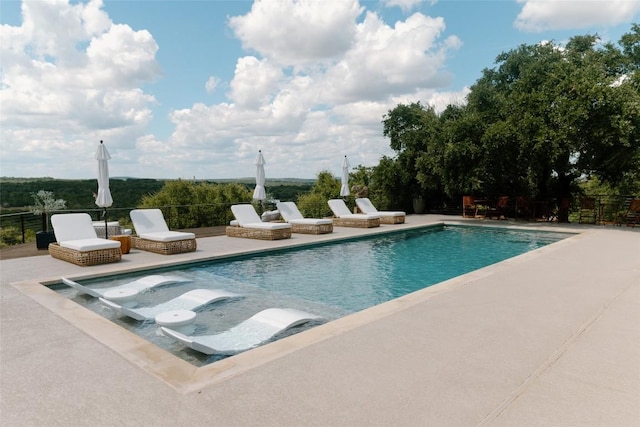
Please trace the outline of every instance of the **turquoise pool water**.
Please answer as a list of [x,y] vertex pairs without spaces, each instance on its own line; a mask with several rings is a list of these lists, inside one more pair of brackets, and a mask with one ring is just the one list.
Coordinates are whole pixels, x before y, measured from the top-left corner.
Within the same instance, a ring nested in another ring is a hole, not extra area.
[[[568,234],[483,227],[457,226],[433,226],[418,229],[299,249],[285,250],[262,255],[249,256],[226,260],[186,265],[179,269],[174,268],[114,277],[100,281],[84,281],[83,285],[100,287],[121,285],[148,274],[172,274],[187,278],[191,282],[158,288],[145,294],[139,300],[142,305],[155,305],[195,288],[223,289],[241,294],[242,298],[211,305],[198,312],[196,334],[210,334],[224,331],[264,309],[274,307],[299,309],[322,316],[325,322],[356,312],[460,275],[541,247],[570,236]],[[196,365],[214,362],[218,357],[200,355],[167,338],[156,335],[156,325],[151,322],[140,322],[121,316],[99,303],[93,298],[66,287],[60,287],[57,291]],[[288,335],[313,326],[318,322],[290,330]]]

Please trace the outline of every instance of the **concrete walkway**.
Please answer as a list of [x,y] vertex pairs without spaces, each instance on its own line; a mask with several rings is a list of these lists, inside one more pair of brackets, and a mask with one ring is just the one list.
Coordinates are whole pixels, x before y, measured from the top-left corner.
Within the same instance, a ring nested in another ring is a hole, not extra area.
[[[324,239],[339,239],[441,222],[459,222],[454,217],[408,216],[406,225],[367,230],[339,228],[330,236],[295,236],[287,241],[268,242],[222,237],[201,238],[196,253],[166,256],[134,251],[117,264],[82,268],[47,256],[0,260],[0,426],[9,426],[390,426],[640,426],[640,229],[530,224],[536,228],[580,232],[574,237],[372,308],[205,367],[194,368],[150,344],[142,344],[73,303],[58,300],[56,294],[37,283],[56,283],[62,275],[78,279],[119,271],[295,245],[304,245]],[[473,220],[464,222],[505,226],[516,223]]]

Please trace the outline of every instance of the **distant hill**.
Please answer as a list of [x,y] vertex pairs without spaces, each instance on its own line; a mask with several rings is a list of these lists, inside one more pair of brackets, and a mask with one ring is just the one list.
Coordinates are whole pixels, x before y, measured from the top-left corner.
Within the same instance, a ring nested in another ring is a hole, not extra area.
[[[24,178],[0,177],[0,208],[7,209],[25,208],[34,204],[31,194],[43,190],[54,192],[55,197],[66,201],[67,209],[82,209],[95,208],[94,202],[95,198],[94,194],[97,190],[97,179],[56,179],[48,177],[38,178]],[[129,177],[111,177],[110,182],[110,188],[114,202],[114,207],[134,207],[138,205],[144,195],[157,193],[163,186],[165,182],[170,180],[133,178]],[[316,180],[310,179],[283,178],[281,179],[266,179],[265,186],[268,194],[275,199],[286,200],[296,200],[298,195],[308,193]],[[240,183],[252,189],[255,185],[255,177],[245,177],[236,179],[203,179],[195,181],[223,184],[228,183]]]

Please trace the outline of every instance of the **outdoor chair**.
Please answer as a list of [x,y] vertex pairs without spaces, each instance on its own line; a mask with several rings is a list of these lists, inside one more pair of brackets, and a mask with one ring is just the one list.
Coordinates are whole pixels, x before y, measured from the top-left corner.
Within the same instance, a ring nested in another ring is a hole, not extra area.
[[596,198],[585,197],[580,199],[579,212],[579,224],[588,223],[595,224],[597,220]]
[[490,218],[496,217],[497,220],[503,219],[507,219],[509,200],[509,196],[500,196],[496,202],[495,206],[490,206],[487,212],[487,216]]
[[250,238],[264,240],[277,240],[290,238],[292,230],[291,225],[287,223],[263,222],[251,204],[231,205],[231,211],[236,219],[237,225],[231,225],[226,227],[226,236],[232,237]]
[[628,207],[625,213],[623,218],[624,222],[627,226],[634,227],[640,224],[640,199],[632,199],[630,202]]
[[380,224],[400,224],[405,223],[406,213],[401,211],[378,211],[368,198],[356,198],[355,202],[359,210],[365,214],[369,214],[380,215]]
[[278,202],[277,205],[278,210],[285,221],[291,225],[291,230],[294,233],[309,234],[325,234],[333,232],[333,221],[330,219],[304,218],[294,202]]
[[72,213],[70,214],[58,214],[52,215],[51,220],[57,242],[49,244],[49,254],[53,257],[81,266],[87,266],[117,262],[121,260],[121,242],[98,237],[92,223],[91,217],[85,213]]
[[137,249],[165,255],[175,254],[195,251],[197,247],[196,237],[194,233],[186,232],[170,231],[160,209],[137,209],[130,212],[130,216],[137,236],[132,236],[132,247]]
[[363,228],[372,228],[380,226],[380,220],[381,216],[378,214],[353,214],[342,199],[333,199],[328,201],[329,206],[334,214],[333,222],[335,226]]

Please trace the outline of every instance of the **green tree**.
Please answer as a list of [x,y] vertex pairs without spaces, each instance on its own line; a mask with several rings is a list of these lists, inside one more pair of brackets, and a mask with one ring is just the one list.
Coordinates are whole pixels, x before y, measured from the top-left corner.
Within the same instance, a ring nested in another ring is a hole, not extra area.
[[298,207],[303,216],[319,218],[331,216],[332,214],[327,202],[329,200],[337,197],[341,186],[340,180],[331,174],[331,172],[325,170],[319,173],[315,182],[309,193],[300,195],[297,202]]
[[[622,186],[635,192],[639,191],[640,169],[640,27],[634,24],[630,33],[624,35],[617,46],[611,43],[600,44],[599,37],[590,35],[573,37],[565,46],[549,43],[522,46],[498,56],[495,68],[483,70],[482,76],[472,87],[465,106],[450,106],[438,115],[429,107],[420,104],[398,105],[385,116],[383,135],[390,137],[390,146],[398,153],[394,160],[383,159],[386,176],[396,181],[402,198],[409,198],[407,190],[445,194],[449,197],[457,197],[462,193],[482,194],[487,196],[510,195],[523,195],[541,199],[570,197],[578,188],[578,182],[592,176],[611,186]],[[397,168],[397,174],[389,172]]]
[[234,183],[230,184],[214,184],[203,182],[199,183],[183,180],[167,181],[163,188],[154,194],[144,196],[140,204],[140,208],[161,208],[170,228],[183,229],[227,224],[227,219],[231,218],[230,205],[250,202],[253,194],[246,186]]

